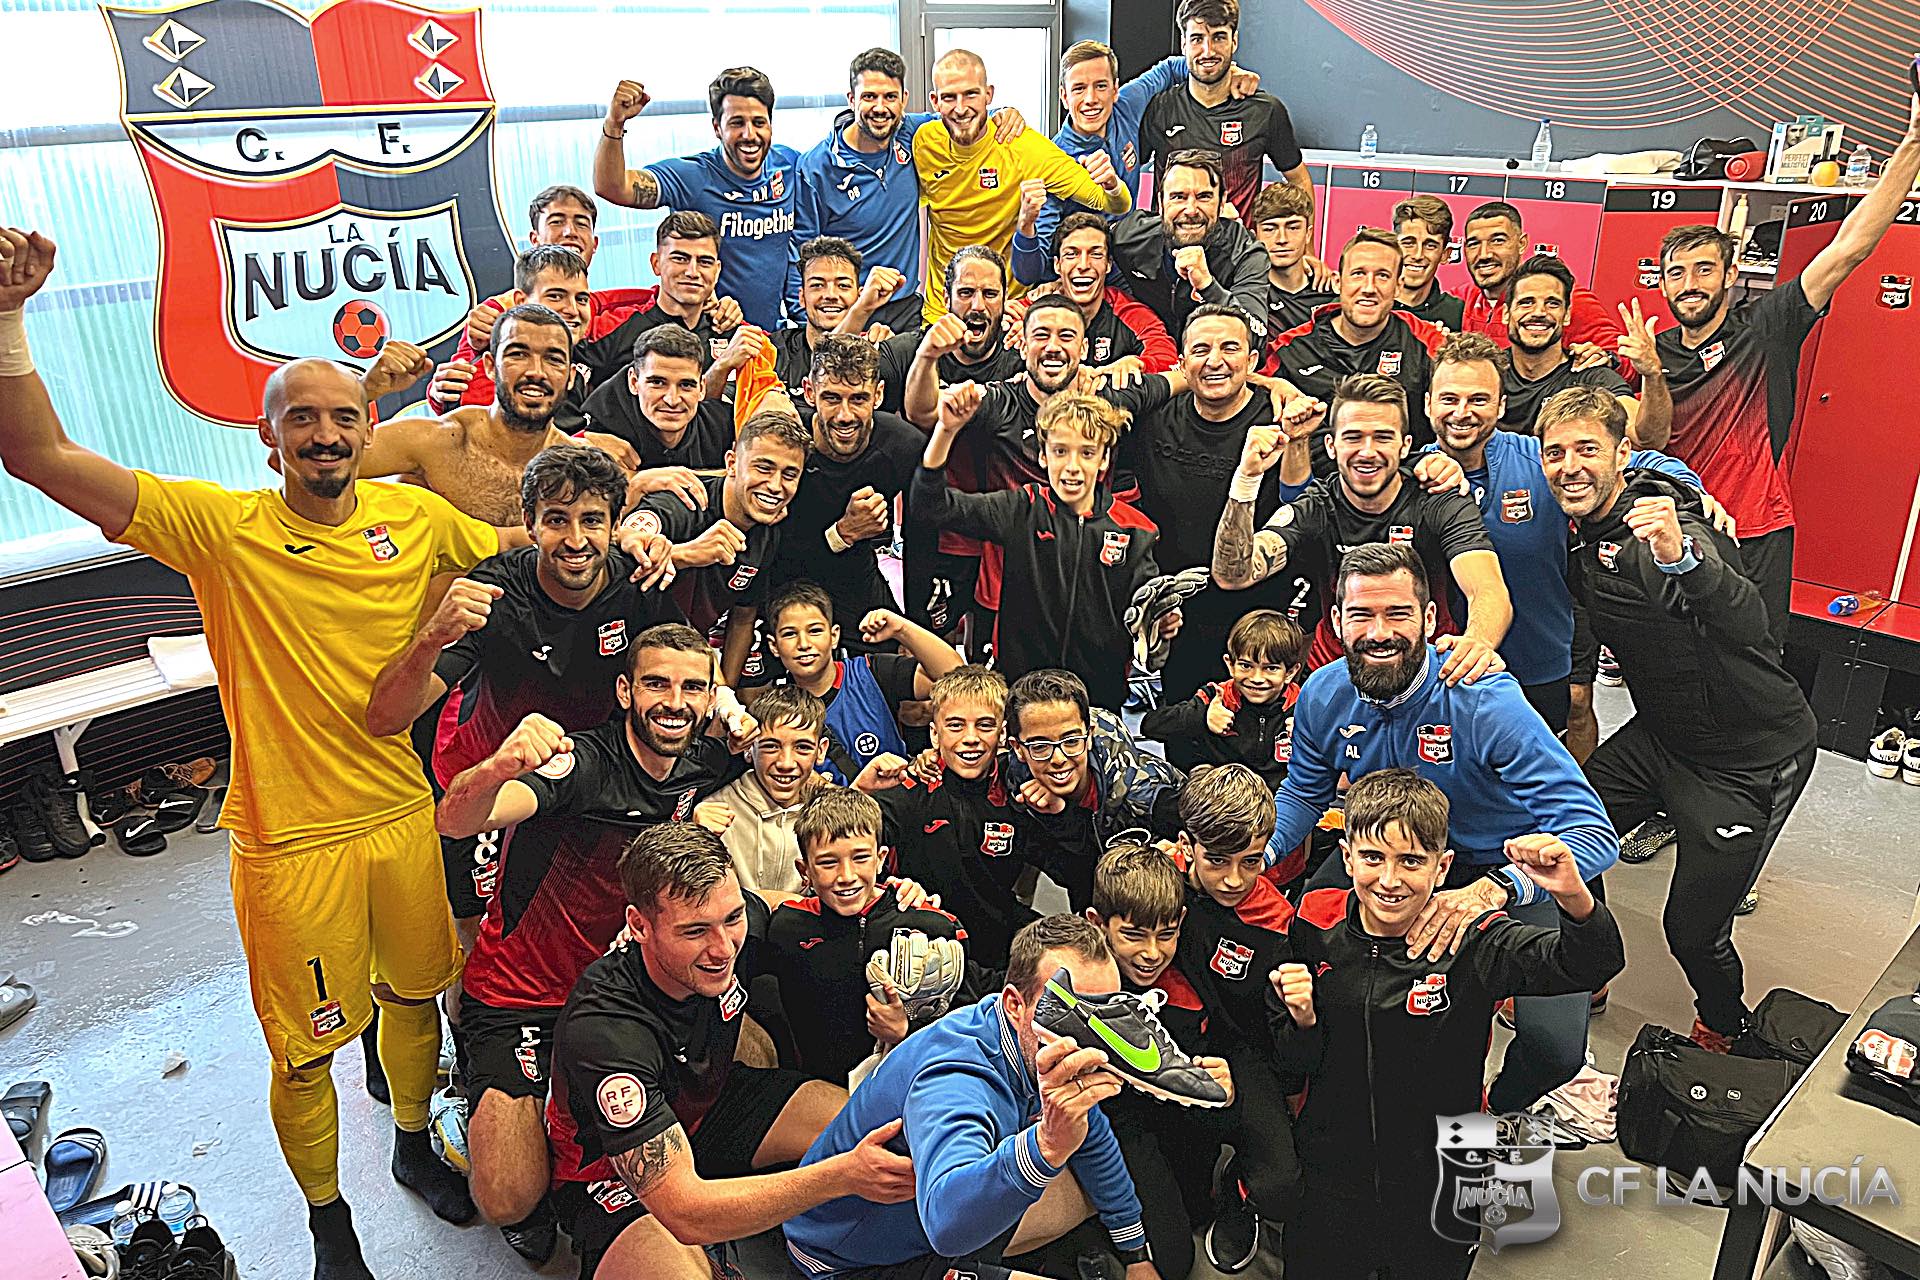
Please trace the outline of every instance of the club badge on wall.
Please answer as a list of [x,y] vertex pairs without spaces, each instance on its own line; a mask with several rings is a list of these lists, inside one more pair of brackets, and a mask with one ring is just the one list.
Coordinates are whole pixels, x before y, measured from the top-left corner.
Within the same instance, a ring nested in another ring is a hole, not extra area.
[[510,281],[514,255],[494,199],[491,137],[496,111],[482,61],[478,10],[450,12],[379,0],[341,0],[311,18],[272,0],[202,0],[163,11],[101,7],[113,37],[123,88],[122,118],[152,191],[160,239],[155,295],[154,345],[163,381],[182,406],[219,423],[252,426],[266,379],[283,360],[319,356],[366,366],[389,339],[450,347],[471,307]]

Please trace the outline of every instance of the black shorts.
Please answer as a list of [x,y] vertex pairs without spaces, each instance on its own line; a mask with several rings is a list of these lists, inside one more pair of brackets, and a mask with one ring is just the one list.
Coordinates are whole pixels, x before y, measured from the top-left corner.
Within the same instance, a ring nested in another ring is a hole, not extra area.
[[[733,1064],[725,1081],[700,1127],[689,1137],[697,1171],[705,1179],[750,1176],[754,1156],[793,1095],[811,1079],[799,1072],[781,1068],[757,1068]],[[625,1228],[648,1215],[644,1205],[618,1179],[565,1183],[555,1192],[556,1207],[580,1256],[580,1280],[592,1280],[602,1258]]]
[[486,1005],[463,992],[460,1004],[460,1022],[457,1032],[463,1047],[465,1088],[470,1105],[477,1107],[484,1092],[493,1088],[509,1097],[545,1099],[550,1084],[554,1031],[561,1009],[514,1009]]
[[490,831],[471,837],[440,837],[448,901],[455,920],[466,920],[481,917],[496,891],[500,862],[501,831]]

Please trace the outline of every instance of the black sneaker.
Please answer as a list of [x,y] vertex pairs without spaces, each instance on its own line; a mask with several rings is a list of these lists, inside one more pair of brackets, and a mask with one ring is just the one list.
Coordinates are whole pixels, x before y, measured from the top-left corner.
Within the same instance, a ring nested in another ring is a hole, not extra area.
[[1619,860],[1624,863],[1639,864],[1650,861],[1664,848],[1674,843],[1677,833],[1675,826],[1665,814],[1655,814],[1623,837],[1620,842]]
[[84,855],[93,844],[80,817],[77,801],[78,789],[65,786],[61,775],[43,773],[30,776],[23,785],[23,796],[27,804],[39,814],[49,835],[55,853],[60,857],[75,858]]
[[1108,1057],[1108,1067],[1130,1085],[1151,1096],[1183,1105],[1215,1109],[1229,1104],[1227,1092],[1202,1068],[1195,1066],[1162,1026],[1156,1013],[1166,998],[1157,988],[1143,996],[1123,991],[1101,996],[1081,996],[1073,991],[1070,973],[1063,966],[1046,982],[1034,1013],[1034,1025],[1042,1044],[1064,1036],[1072,1039],[1081,1047],[1100,1048]]
[[17,839],[13,830],[10,815],[6,810],[0,810],[0,873],[10,870],[21,860]]
[[142,1210],[140,1219],[128,1241],[118,1246],[121,1264],[120,1273],[121,1280],[165,1280],[175,1261],[176,1241],[170,1228],[151,1210]]
[[232,1263],[231,1256],[217,1232],[202,1215],[190,1218],[179,1240],[172,1269],[167,1274],[166,1280],[228,1280]]
[[1245,1195],[1237,1174],[1235,1163],[1230,1160],[1222,1175],[1220,1193],[1216,1196],[1213,1220],[1204,1236],[1204,1247],[1210,1265],[1222,1274],[1236,1274],[1249,1266],[1258,1253],[1262,1232],[1261,1219]]
[[44,862],[52,860],[57,854],[46,821],[37,806],[28,802],[25,794],[27,787],[23,783],[21,800],[11,808],[10,816],[20,855],[25,860],[31,862]]
[[499,1229],[505,1240],[516,1253],[537,1267],[543,1267],[551,1260],[557,1248],[557,1219],[549,1201],[544,1195],[531,1213],[518,1223],[503,1226]]

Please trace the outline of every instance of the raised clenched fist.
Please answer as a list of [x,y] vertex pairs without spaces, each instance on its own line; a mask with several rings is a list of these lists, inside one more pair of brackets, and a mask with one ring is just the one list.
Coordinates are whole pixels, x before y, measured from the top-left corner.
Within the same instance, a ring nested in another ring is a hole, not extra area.
[[623,130],[627,122],[642,111],[652,101],[640,82],[631,80],[621,80],[612,95],[606,118],[606,124],[610,132]]

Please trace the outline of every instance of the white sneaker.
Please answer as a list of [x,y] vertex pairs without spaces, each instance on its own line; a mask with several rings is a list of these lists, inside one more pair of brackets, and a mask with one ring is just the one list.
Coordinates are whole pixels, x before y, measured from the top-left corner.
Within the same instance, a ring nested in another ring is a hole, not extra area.
[[1900,727],[1894,726],[1884,730],[1870,742],[1867,760],[1867,769],[1872,776],[1887,779],[1894,779],[1900,775],[1903,749],[1908,739]]
[[446,1087],[435,1093],[430,1100],[430,1119],[429,1134],[430,1146],[443,1163],[456,1172],[471,1176],[471,1164],[467,1146],[468,1104],[464,1095]]
[[1901,750],[1900,761],[1900,776],[1902,781],[1910,785],[1920,786],[1920,736],[1906,738]]

